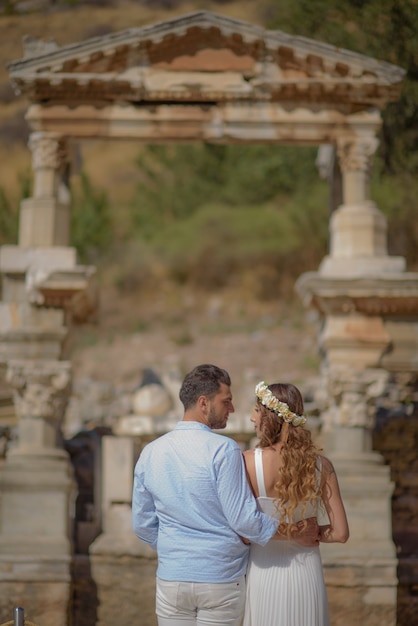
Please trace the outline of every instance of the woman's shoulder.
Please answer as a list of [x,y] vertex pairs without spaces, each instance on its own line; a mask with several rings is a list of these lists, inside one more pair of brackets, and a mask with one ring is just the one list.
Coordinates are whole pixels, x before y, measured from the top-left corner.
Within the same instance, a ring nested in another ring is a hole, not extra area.
[[245,458],[253,458],[254,456],[254,449],[248,449],[243,452],[244,459]]
[[243,455],[246,466],[249,467],[254,466],[255,462],[255,454],[254,449],[248,449],[243,452]]
[[318,461],[322,470],[323,474],[330,474],[335,472],[334,467],[330,459],[322,455],[318,455]]
[[254,459],[256,455],[258,455],[264,452],[265,454],[268,450],[265,448],[261,448],[257,446],[257,447],[246,450],[243,453],[245,458],[250,458]]

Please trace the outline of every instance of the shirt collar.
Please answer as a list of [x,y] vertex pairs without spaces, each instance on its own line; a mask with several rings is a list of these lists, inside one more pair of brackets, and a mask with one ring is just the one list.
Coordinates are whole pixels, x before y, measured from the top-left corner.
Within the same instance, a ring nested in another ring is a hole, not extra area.
[[184,421],[182,420],[177,423],[175,427],[175,430],[206,430],[210,432],[212,432],[210,428],[206,425],[200,422],[194,421]]

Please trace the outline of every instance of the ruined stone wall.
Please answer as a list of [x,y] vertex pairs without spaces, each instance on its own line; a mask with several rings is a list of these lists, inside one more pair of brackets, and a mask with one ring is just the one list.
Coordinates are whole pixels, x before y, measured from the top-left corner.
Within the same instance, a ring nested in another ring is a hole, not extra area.
[[392,521],[394,542],[397,548],[399,563],[398,567],[397,626],[410,626],[416,622],[418,611],[418,401],[418,382],[416,381],[410,393],[410,403],[402,408],[383,408],[378,411],[376,426],[373,436],[374,449],[380,452],[391,469],[391,477],[395,487],[392,499]]
[[155,614],[155,575],[157,564],[156,558],[137,558],[126,555],[117,557],[94,557],[93,562],[85,555],[75,555],[73,573],[73,600],[72,604],[70,626],[110,626],[124,623],[139,626],[157,626],[157,620]]

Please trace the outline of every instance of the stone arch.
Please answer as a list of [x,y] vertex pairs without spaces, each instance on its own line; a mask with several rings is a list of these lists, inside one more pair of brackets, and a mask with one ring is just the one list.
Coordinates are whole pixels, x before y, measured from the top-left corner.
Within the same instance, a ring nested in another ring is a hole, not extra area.
[[[331,246],[318,271],[303,275],[296,284],[303,300],[318,310],[324,321],[320,339],[323,349],[323,419],[326,444],[338,469],[352,527],[350,544],[323,550],[327,583],[335,592],[335,606],[352,613],[352,623],[395,623],[397,561],[391,535],[389,504],[393,486],[387,469],[370,445],[374,400],[383,392],[389,374],[416,374],[418,292],[416,275],[406,272],[404,258],[388,256],[385,219],[369,196],[368,179],[384,107],[399,96],[405,72],[400,68],[353,52],[203,11],[62,47],[52,43],[26,39],[24,57],[8,66],[14,89],[27,95],[30,105],[27,113],[34,180],[33,195],[21,203],[18,246],[4,246],[0,252],[0,267],[3,277],[0,354],[16,392],[16,408],[21,425],[19,448],[6,462],[1,484],[3,501],[0,552],[12,561],[23,553],[35,559],[37,579],[46,580],[46,559],[58,555],[57,575],[63,608],[68,600],[68,521],[65,516],[74,486],[58,439],[62,406],[68,397],[70,364],[62,360],[62,345],[67,332],[66,317],[69,313],[83,320],[95,307],[94,268],[80,267],[69,243],[69,190],[67,185],[72,142],[97,138],[150,142],[187,141],[329,145],[341,172],[341,202],[330,220]],[[32,494],[26,485],[35,465],[43,477],[43,506],[48,507],[59,492],[61,524],[50,529],[55,541],[44,542],[41,528],[12,524],[16,511],[15,491],[23,493],[30,507]],[[54,624],[65,623],[64,614],[58,613]],[[50,482],[51,469],[60,480]],[[343,600],[337,595],[342,586],[345,592]]]

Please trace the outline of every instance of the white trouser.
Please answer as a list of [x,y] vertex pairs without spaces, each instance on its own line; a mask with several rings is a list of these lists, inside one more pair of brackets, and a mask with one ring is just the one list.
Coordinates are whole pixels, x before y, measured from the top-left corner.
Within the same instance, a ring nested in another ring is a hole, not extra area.
[[245,576],[235,581],[224,583],[206,583],[165,581],[157,578],[156,585],[156,611],[159,626],[241,626],[245,604]]

